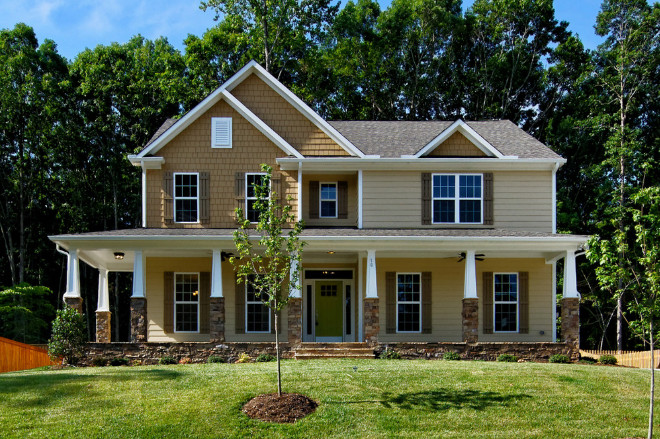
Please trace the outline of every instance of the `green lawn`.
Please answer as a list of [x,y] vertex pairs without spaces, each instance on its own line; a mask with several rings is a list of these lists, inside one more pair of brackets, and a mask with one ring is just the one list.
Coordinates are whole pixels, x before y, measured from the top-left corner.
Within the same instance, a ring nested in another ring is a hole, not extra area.
[[256,394],[273,392],[276,382],[275,363],[86,368],[55,371],[30,371],[0,375],[0,437],[85,437],[149,438],[174,437],[310,437],[358,437],[527,438],[617,438],[646,435],[649,372],[635,369],[581,365],[456,361],[350,360],[287,361],[282,364],[285,391],[304,393],[321,403],[316,412],[293,425],[277,425],[249,419],[240,410],[244,403]]

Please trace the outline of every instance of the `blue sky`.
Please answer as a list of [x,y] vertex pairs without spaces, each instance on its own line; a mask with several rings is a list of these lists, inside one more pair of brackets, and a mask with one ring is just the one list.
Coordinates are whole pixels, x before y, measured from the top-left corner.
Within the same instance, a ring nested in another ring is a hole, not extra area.
[[[23,22],[33,27],[40,42],[47,38],[55,41],[61,54],[70,59],[87,47],[92,48],[99,44],[109,44],[116,41],[122,43],[138,33],[150,39],[165,36],[178,49],[183,50],[183,41],[188,34],[201,35],[205,30],[214,25],[213,13],[200,11],[198,0],[0,0],[0,28],[13,28],[16,23]],[[594,49],[602,40],[594,34],[593,26],[602,0],[555,0],[556,19],[568,21],[570,30],[579,34],[586,47]],[[381,4],[385,9],[391,0],[380,0]],[[474,0],[464,0],[464,8],[469,7]]]

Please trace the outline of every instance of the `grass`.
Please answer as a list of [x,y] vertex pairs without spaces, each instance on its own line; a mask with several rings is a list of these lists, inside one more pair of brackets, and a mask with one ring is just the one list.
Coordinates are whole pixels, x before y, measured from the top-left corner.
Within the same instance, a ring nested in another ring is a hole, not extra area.
[[174,365],[170,366],[117,367],[30,371],[0,375],[0,431],[3,437],[73,437],[144,438],[181,437],[296,438],[341,437],[378,438],[382,437],[505,438],[619,438],[646,435],[649,372],[643,370],[585,365],[520,363],[380,360],[329,360],[301,361],[287,360],[282,365],[284,391],[307,394],[321,404],[315,413],[292,425],[271,424],[247,418],[240,410],[244,403],[257,394],[273,392],[276,386],[275,363]]

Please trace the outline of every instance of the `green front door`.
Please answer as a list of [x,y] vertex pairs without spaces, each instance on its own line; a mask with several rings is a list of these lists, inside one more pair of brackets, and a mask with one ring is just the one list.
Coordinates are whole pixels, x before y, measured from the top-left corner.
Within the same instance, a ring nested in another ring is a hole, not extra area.
[[342,287],[343,281],[316,281],[315,286],[315,304],[316,324],[315,333],[316,337],[343,337],[343,332],[342,306],[343,300]]

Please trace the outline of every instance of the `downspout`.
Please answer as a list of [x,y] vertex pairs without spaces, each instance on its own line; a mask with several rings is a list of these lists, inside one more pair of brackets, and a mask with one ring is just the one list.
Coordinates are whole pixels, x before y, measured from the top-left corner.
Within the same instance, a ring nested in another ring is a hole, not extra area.
[[146,167],[143,161],[141,165],[142,173],[142,213],[142,227],[145,228],[147,227],[147,188]]
[[558,170],[560,166],[560,162],[556,162],[552,170],[552,233],[555,234],[557,233],[557,198],[556,193],[557,195],[556,175]]

